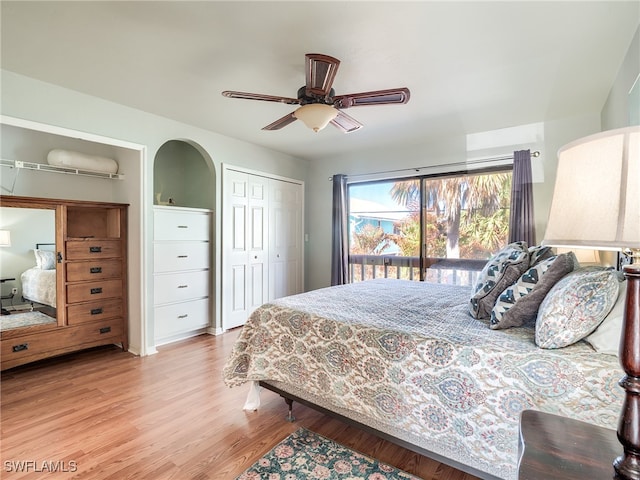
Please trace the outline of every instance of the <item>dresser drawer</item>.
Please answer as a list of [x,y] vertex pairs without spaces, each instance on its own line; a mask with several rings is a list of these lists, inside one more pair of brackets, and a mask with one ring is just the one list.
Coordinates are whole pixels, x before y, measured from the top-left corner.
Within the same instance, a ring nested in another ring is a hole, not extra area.
[[209,271],[198,271],[192,272],[172,274],[160,274],[154,276],[154,297],[156,305],[209,296]]
[[88,303],[83,303],[67,307],[67,321],[69,325],[76,325],[84,323],[98,321],[123,316],[123,303],[121,299],[107,299]]
[[55,355],[76,350],[87,347],[119,342],[123,341],[124,327],[122,317],[78,326],[60,327],[49,331],[5,339],[1,341],[0,351],[3,369]]
[[97,240],[88,239],[84,240],[72,240],[65,242],[66,248],[66,260],[86,260],[98,258],[116,258],[122,256],[121,244],[121,240]]
[[181,240],[200,240],[205,241],[210,238],[210,215],[207,213],[202,213],[178,211],[174,212],[166,210],[154,210],[154,241]]
[[122,275],[122,261],[118,259],[113,260],[99,259],[91,261],[74,262],[66,264],[66,273],[68,282],[85,281],[91,281],[109,278],[120,278]]
[[154,323],[155,337],[156,341],[178,334],[196,330],[209,326],[209,303],[208,299],[201,299],[187,302],[158,307],[154,308]]
[[107,298],[122,297],[123,293],[122,288],[122,283],[121,279],[116,279],[93,282],[84,282],[77,284],[71,284],[67,285],[67,303],[75,303],[100,300]]
[[154,244],[154,273],[185,270],[208,269],[210,265],[210,243],[206,242],[178,242],[174,243],[158,243]]

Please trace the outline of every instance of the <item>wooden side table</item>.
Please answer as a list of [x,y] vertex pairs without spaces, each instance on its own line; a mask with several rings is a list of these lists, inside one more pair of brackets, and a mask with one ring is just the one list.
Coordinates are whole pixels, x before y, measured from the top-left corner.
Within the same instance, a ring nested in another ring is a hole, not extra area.
[[520,426],[519,465],[518,480],[604,480],[617,478],[612,464],[614,459],[622,454],[622,447],[617,438],[615,430],[601,427],[561,416],[530,410],[526,410],[521,413]]

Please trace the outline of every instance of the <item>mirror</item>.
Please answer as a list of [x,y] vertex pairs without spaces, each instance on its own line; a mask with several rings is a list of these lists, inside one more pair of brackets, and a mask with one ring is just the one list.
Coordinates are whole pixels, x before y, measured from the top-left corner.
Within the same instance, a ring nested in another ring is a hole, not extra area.
[[2,301],[1,331],[18,328],[38,326],[44,324],[56,325],[56,250],[55,246],[56,232],[55,209],[29,208],[1,206],[0,211],[0,230],[10,237],[10,245],[0,246],[0,263],[1,281],[0,286]]

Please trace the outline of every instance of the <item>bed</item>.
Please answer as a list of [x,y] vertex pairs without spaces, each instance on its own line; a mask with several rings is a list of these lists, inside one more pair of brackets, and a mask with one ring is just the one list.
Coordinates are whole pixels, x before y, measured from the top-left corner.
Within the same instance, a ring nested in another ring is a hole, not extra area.
[[56,271],[55,252],[46,248],[55,247],[55,244],[50,244],[38,243],[33,251],[36,261],[36,265],[24,271],[20,277],[22,288],[22,297],[27,301],[31,303],[36,303],[56,308]]
[[616,355],[594,353],[594,348],[585,341],[578,341],[563,348],[541,348],[537,346],[535,322],[512,328],[492,329],[490,320],[473,318],[469,311],[469,299],[474,294],[471,287],[386,279],[378,279],[322,289],[279,299],[258,308],[246,322],[222,373],[228,386],[250,385],[245,409],[258,409],[260,385],[283,395],[286,399],[300,401],[353,422],[413,450],[482,478],[513,479],[517,477],[519,416],[524,409],[534,409],[569,417],[615,429],[624,395],[617,383],[623,374]]

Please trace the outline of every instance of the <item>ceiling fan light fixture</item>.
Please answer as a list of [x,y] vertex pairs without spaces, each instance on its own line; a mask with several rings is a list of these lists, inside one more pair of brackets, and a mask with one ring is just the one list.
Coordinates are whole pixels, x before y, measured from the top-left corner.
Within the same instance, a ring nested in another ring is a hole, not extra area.
[[316,132],[320,131],[326,127],[330,121],[334,119],[338,115],[338,111],[333,106],[320,103],[310,103],[300,107],[292,114],[297,118],[301,120],[306,126]]

